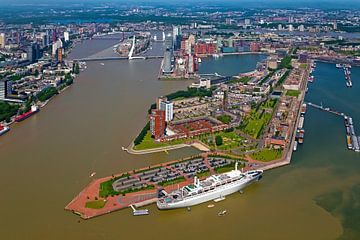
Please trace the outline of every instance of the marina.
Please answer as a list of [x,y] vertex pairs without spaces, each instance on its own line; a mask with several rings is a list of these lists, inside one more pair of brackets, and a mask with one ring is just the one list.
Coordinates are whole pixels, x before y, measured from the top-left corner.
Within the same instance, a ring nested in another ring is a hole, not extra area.
[[334,114],[338,116],[343,116],[345,124],[346,136],[346,141],[347,147],[349,150],[353,150],[356,152],[360,152],[360,145],[359,147],[360,140],[360,136],[357,136],[354,129],[352,117],[345,115],[345,114],[335,110],[331,109],[328,107],[324,107],[321,105],[314,104],[309,102],[308,105],[320,110]]
[[348,66],[344,66],[344,70],[346,85],[348,87],[352,87],[351,72],[349,67]]

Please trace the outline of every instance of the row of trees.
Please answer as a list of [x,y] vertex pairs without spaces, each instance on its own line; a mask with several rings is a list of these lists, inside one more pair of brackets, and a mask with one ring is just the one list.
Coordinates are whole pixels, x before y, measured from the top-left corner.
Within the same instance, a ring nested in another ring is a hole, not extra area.
[[10,104],[6,102],[2,101],[0,101],[0,122],[5,120],[6,122],[10,122],[11,117],[18,113],[19,105],[15,104]]
[[147,133],[150,129],[150,122],[148,122],[139,134],[135,139],[134,141],[134,145],[139,145],[143,140]]

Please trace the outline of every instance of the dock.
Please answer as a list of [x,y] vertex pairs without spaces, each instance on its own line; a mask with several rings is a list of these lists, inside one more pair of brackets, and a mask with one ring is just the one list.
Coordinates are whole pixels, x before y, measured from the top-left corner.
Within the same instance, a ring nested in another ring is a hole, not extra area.
[[351,67],[346,65],[343,67],[344,71],[346,84],[347,87],[352,87],[351,72],[349,68]]
[[346,134],[346,140],[347,148],[356,152],[360,152],[360,136],[357,136],[353,125],[353,119],[349,115],[345,115],[344,113],[334,110],[328,107],[323,107],[321,103],[321,105],[314,104],[309,102],[308,105],[320,110],[334,114],[338,116],[342,116],[344,118]]

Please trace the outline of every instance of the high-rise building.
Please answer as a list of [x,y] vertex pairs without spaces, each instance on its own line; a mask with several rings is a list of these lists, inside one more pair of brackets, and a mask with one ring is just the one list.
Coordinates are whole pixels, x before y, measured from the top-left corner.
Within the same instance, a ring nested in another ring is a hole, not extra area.
[[67,42],[71,39],[70,38],[69,32],[65,31],[64,34],[64,41]]
[[154,140],[158,140],[165,135],[166,126],[165,115],[165,110],[153,109],[150,116],[150,127],[151,135],[156,139]]
[[12,85],[11,81],[5,80],[0,80],[0,100],[5,100],[9,94],[10,95],[12,92]]
[[48,37],[45,32],[42,36],[42,45],[43,47],[47,47],[49,44],[48,39]]
[[337,30],[338,26],[337,28],[337,22],[338,21],[334,20],[333,25],[333,29],[336,30]]
[[289,16],[289,18],[288,22],[290,23],[294,23],[294,17],[293,16]]
[[195,62],[194,64],[194,59],[193,55],[189,55],[188,58],[188,72],[189,74],[193,74],[194,72],[194,66]]
[[300,25],[299,27],[299,31],[302,32],[304,32],[305,28],[304,29],[304,25]]
[[5,33],[0,33],[0,48],[5,48],[6,42],[6,38]]
[[173,35],[172,33],[173,41],[173,46],[174,50],[178,50],[180,48],[181,38],[182,33],[181,32],[181,27],[179,26],[173,26]]
[[56,30],[55,28],[52,32],[52,42],[55,43],[57,39],[57,35]]
[[280,23],[278,26],[278,30],[281,31],[283,30],[282,25]]
[[158,97],[156,103],[156,109],[160,109],[160,106],[163,101],[167,101],[167,97],[166,97],[160,96],[162,97]]
[[245,19],[244,22],[245,26],[249,26],[251,23],[250,19]]
[[54,42],[52,46],[52,53],[53,57],[55,57],[57,53],[58,49],[58,48],[62,48],[63,46],[62,42],[59,38],[58,41]]
[[172,72],[171,62],[172,60],[172,52],[168,47],[165,51],[164,55],[163,66],[163,73],[167,73],[167,74]]
[[28,48],[27,52],[27,56],[28,60],[30,63],[34,63],[36,60],[36,51],[34,45],[36,44],[31,44]]
[[166,111],[165,112],[165,121],[168,122],[172,120],[173,118],[174,113],[173,112],[173,103],[169,101],[161,101],[160,106],[160,110]]
[[290,24],[288,29],[289,29],[290,32],[293,32],[294,30],[294,28],[292,24]]
[[260,51],[260,47],[259,43],[255,42],[251,42],[250,45],[250,51],[253,52],[259,52]]
[[60,62],[60,64],[63,60],[63,48],[58,48],[57,57],[58,62]]

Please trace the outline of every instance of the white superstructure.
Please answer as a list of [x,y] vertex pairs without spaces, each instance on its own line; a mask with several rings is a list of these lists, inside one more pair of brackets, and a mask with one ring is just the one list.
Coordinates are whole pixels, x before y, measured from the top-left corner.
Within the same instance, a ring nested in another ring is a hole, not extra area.
[[258,170],[248,171],[244,173],[237,169],[237,162],[234,170],[218,175],[213,175],[202,181],[201,181],[195,177],[194,179],[194,183],[181,188],[165,196],[158,199],[157,204],[158,209],[169,209],[187,207],[195,205],[223,197],[241,190],[253,182],[259,180],[262,176],[263,170]]

